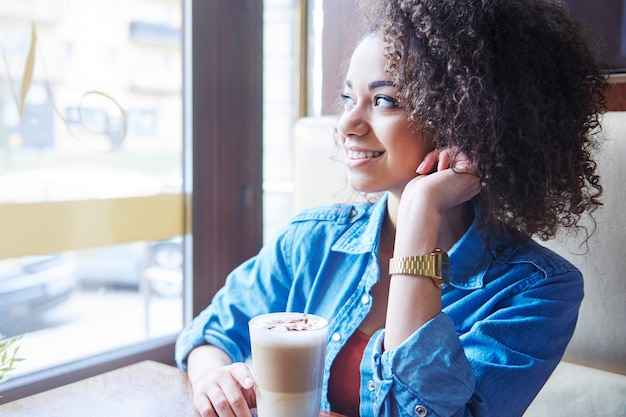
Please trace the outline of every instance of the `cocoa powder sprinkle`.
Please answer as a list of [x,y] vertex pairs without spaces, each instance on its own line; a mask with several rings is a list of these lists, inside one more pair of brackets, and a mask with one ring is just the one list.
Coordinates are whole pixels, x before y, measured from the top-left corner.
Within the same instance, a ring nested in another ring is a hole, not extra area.
[[310,322],[306,314],[305,314],[303,318],[290,320],[277,320],[267,323],[265,327],[269,330],[288,331],[300,331],[313,329],[316,327],[314,322]]

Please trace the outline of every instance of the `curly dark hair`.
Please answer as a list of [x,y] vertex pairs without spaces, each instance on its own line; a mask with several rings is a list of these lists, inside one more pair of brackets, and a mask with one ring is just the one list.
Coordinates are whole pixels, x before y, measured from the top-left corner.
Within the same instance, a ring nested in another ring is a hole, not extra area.
[[584,213],[591,215],[601,204],[602,187],[592,154],[599,145],[602,113],[606,110],[605,92],[607,85],[584,27],[573,19],[564,5],[548,0],[361,0],[360,5],[372,30],[382,36],[386,46],[387,68],[399,88],[399,103],[407,109],[410,120],[430,134],[437,147],[452,147],[467,154],[475,163],[484,187],[477,198],[478,214],[482,228],[490,224],[524,238],[536,236],[544,240],[554,237],[560,226],[579,229]]

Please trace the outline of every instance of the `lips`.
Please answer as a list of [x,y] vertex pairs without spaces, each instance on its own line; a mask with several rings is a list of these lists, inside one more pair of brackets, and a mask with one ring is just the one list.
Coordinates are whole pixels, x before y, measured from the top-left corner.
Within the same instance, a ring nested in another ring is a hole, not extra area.
[[347,157],[352,160],[372,159],[380,156],[384,153],[383,152],[377,151],[359,151],[347,150]]

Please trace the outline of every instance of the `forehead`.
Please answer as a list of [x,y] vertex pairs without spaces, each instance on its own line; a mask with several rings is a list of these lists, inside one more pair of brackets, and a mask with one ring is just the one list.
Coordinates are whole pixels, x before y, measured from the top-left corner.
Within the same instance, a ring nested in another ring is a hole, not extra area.
[[346,79],[352,84],[362,80],[370,81],[375,80],[384,80],[389,79],[389,75],[384,71],[383,41],[377,36],[371,35],[363,39],[356,47],[352,55]]

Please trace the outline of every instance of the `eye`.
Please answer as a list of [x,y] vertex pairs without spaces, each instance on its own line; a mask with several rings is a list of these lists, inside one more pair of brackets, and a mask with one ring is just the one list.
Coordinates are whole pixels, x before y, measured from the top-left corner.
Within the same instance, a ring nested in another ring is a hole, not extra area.
[[385,95],[377,95],[375,98],[375,106],[377,107],[388,108],[396,108],[399,106],[397,100],[392,97]]
[[355,105],[355,102],[353,98],[349,95],[344,93],[345,94],[341,94],[340,96],[344,104],[344,107],[351,107]]

